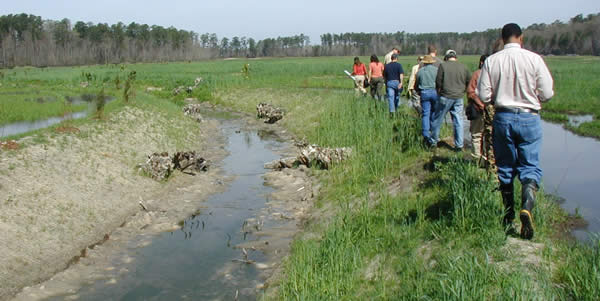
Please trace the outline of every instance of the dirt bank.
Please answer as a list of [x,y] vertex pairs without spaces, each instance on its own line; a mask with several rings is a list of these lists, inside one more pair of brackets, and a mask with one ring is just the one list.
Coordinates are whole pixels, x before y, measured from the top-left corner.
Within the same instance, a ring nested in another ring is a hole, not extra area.
[[[193,205],[185,206],[190,202],[172,203],[184,199],[186,191],[178,188],[195,189],[197,194],[209,194],[220,189],[217,168],[194,177],[178,173],[166,183],[156,182],[136,171],[136,165],[145,161],[146,155],[156,151],[169,151],[194,150],[210,161],[218,162],[224,155],[217,121],[196,122],[182,115],[178,118],[159,112],[134,108],[126,108],[121,112],[113,114],[105,121],[93,122],[81,127],[77,133],[46,134],[22,139],[18,143],[23,147],[13,151],[0,151],[0,255],[0,300],[8,299],[26,286],[46,280],[64,269],[82,255],[86,258],[94,243],[113,240],[113,231],[120,227],[135,232],[146,225],[145,221],[153,218],[159,220],[153,226],[165,228],[173,227],[164,215],[177,215],[179,211],[193,210]],[[156,213],[141,212],[140,200]],[[169,207],[175,208],[160,216],[161,208]],[[133,221],[128,229],[123,222],[127,220]],[[178,191],[179,198],[168,198]]]

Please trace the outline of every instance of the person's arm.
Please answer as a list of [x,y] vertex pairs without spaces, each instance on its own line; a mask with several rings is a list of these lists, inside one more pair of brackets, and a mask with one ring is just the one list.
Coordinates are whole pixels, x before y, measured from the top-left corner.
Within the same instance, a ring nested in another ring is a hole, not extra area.
[[372,69],[371,65],[369,65],[369,69],[367,78],[369,82],[371,81],[372,77]]
[[438,95],[441,94],[443,81],[444,74],[443,65],[440,65],[436,76],[436,89],[438,93]]
[[472,76],[471,72],[465,67],[465,92],[468,87]]
[[402,89],[403,85],[404,75],[402,72],[400,75],[400,77],[398,89]]
[[553,86],[553,80],[550,72],[543,59],[539,57],[540,63],[536,64],[537,68],[536,73],[536,84],[537,96],[540,101],[543,102],[549,101],[554,95]]
[[472,100],[479,111],[483,111],[484,105],[479,98],[477,94],[477,89],[478,77],[477,73],[474,73],[469,82],[467,89],[467,93],[468,99]]
[[399,84],[398,89],[402,89],[403,86],[404,74],[403,66],[400,63],[399,65],[400,69]]
[[418,69],[414,68],[411,71],[411,73],[409,79],[408,87],[409,93],[411,93],[412,94],[415,89],[416,77],[416,76]]
[[478,81],[477,90],[480,101],[485,104],[490,103],[492,99],[492,95],[493,91],[491,85],[491,80],[490,73],[488,65],[488,61],[486,61],[483,66]]

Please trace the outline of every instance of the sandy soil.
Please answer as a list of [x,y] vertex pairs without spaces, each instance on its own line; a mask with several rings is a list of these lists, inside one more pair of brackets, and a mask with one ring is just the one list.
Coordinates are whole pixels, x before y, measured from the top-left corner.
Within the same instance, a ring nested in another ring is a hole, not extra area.
[[[95,260],[94,254],[100,247],[95,243],[117,244],[120,238],[126,239],[130,233],[136,233],[150,225],[156,232],[175,227],[173,217],[192,212],[199,205],[186,199],[187,194],[208,195],[222,188],[223,179],[219,179],[218,168],[211,169],[208,173],[193,176],[177,173],[166,183],[157,182],[137,172],[136,165],[145,161],[147,155],[153,152],[194,150],[210,161],[217,162],[224,158],[223,141],[216,121],[197,123],[190,118],[173,119],[159,113],[128,108],[119,113],[112,114],[107,121],[94,122],[80,128],[78,133],[45,134],[42,138],[28,137],[17,142],[24,147],[15,151],[0,151],[0,255],[0,300],[11,298],[26,286],[44,281],[78,261]],[[141,200],[149,212],[142,210]],[[25,290],[20,296],[28,296]]]

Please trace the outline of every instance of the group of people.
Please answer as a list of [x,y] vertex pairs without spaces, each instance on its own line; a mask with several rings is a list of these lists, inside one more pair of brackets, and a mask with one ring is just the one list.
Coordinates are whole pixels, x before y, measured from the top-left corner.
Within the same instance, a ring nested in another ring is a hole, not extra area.
[[[510,23],[503,26],[501,39],[495,42],[492,55],[481,55],[478,69],[472,74],[459,60],[455,50],[446,50],[443,62],[436,55],[438,50],[433,46],[429,46],[427,55],[418,58],[418,64],[412,68],[408,85],[410,100],[418,109],[421,115],[423,143],[429,147],[437,147],[440,129],[447,112],[452,116],[454,135],[454,151],[460,151],[463,147],[463,97],[467,95],[466,115],[469,120],[474,156],[484,162],[491,169],[496,169],[505,210],[503,224],[508,233],[514,231],[513,222],[515,218],[514,190],[513,183],[517,175],[522,185],[521,205],[519,213],[521,224],[520,236],[530,240],[534,235],[533,209],[542,175],[539,160],[542,137],[540,115],[541,103],[550,100],[554,94],[552,77],[543,59],[537,54],[522,48],[523,40],[522,29],[516,24]],[[371,84],[371,95],[377,99],[383,99],[380,90],[385,83],[390,113],[395,112],[398,106],[404,75],[402,67],[397,61],[399,50],[395,48],[385,56],[384,65],[373,55],[368,69],[355,57],[354,73],[358,90],[366,94],[363,81],[368,80]]]

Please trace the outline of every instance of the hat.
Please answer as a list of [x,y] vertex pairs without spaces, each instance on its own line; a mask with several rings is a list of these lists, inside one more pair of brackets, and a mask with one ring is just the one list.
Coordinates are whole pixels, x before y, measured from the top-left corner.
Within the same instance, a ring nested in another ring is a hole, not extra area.
[[422,61],[424,58],[424,56],[419,56],[418,59],[418,61]]
[[422,63],[427,64],[432,64],[436,62],[434,58],[430,55],[425,55],[422,61]]
[[451,49],[450,49],[446,51],[445,57],[448,58],[452,57],[456,58],[457,55],[455,51]]

